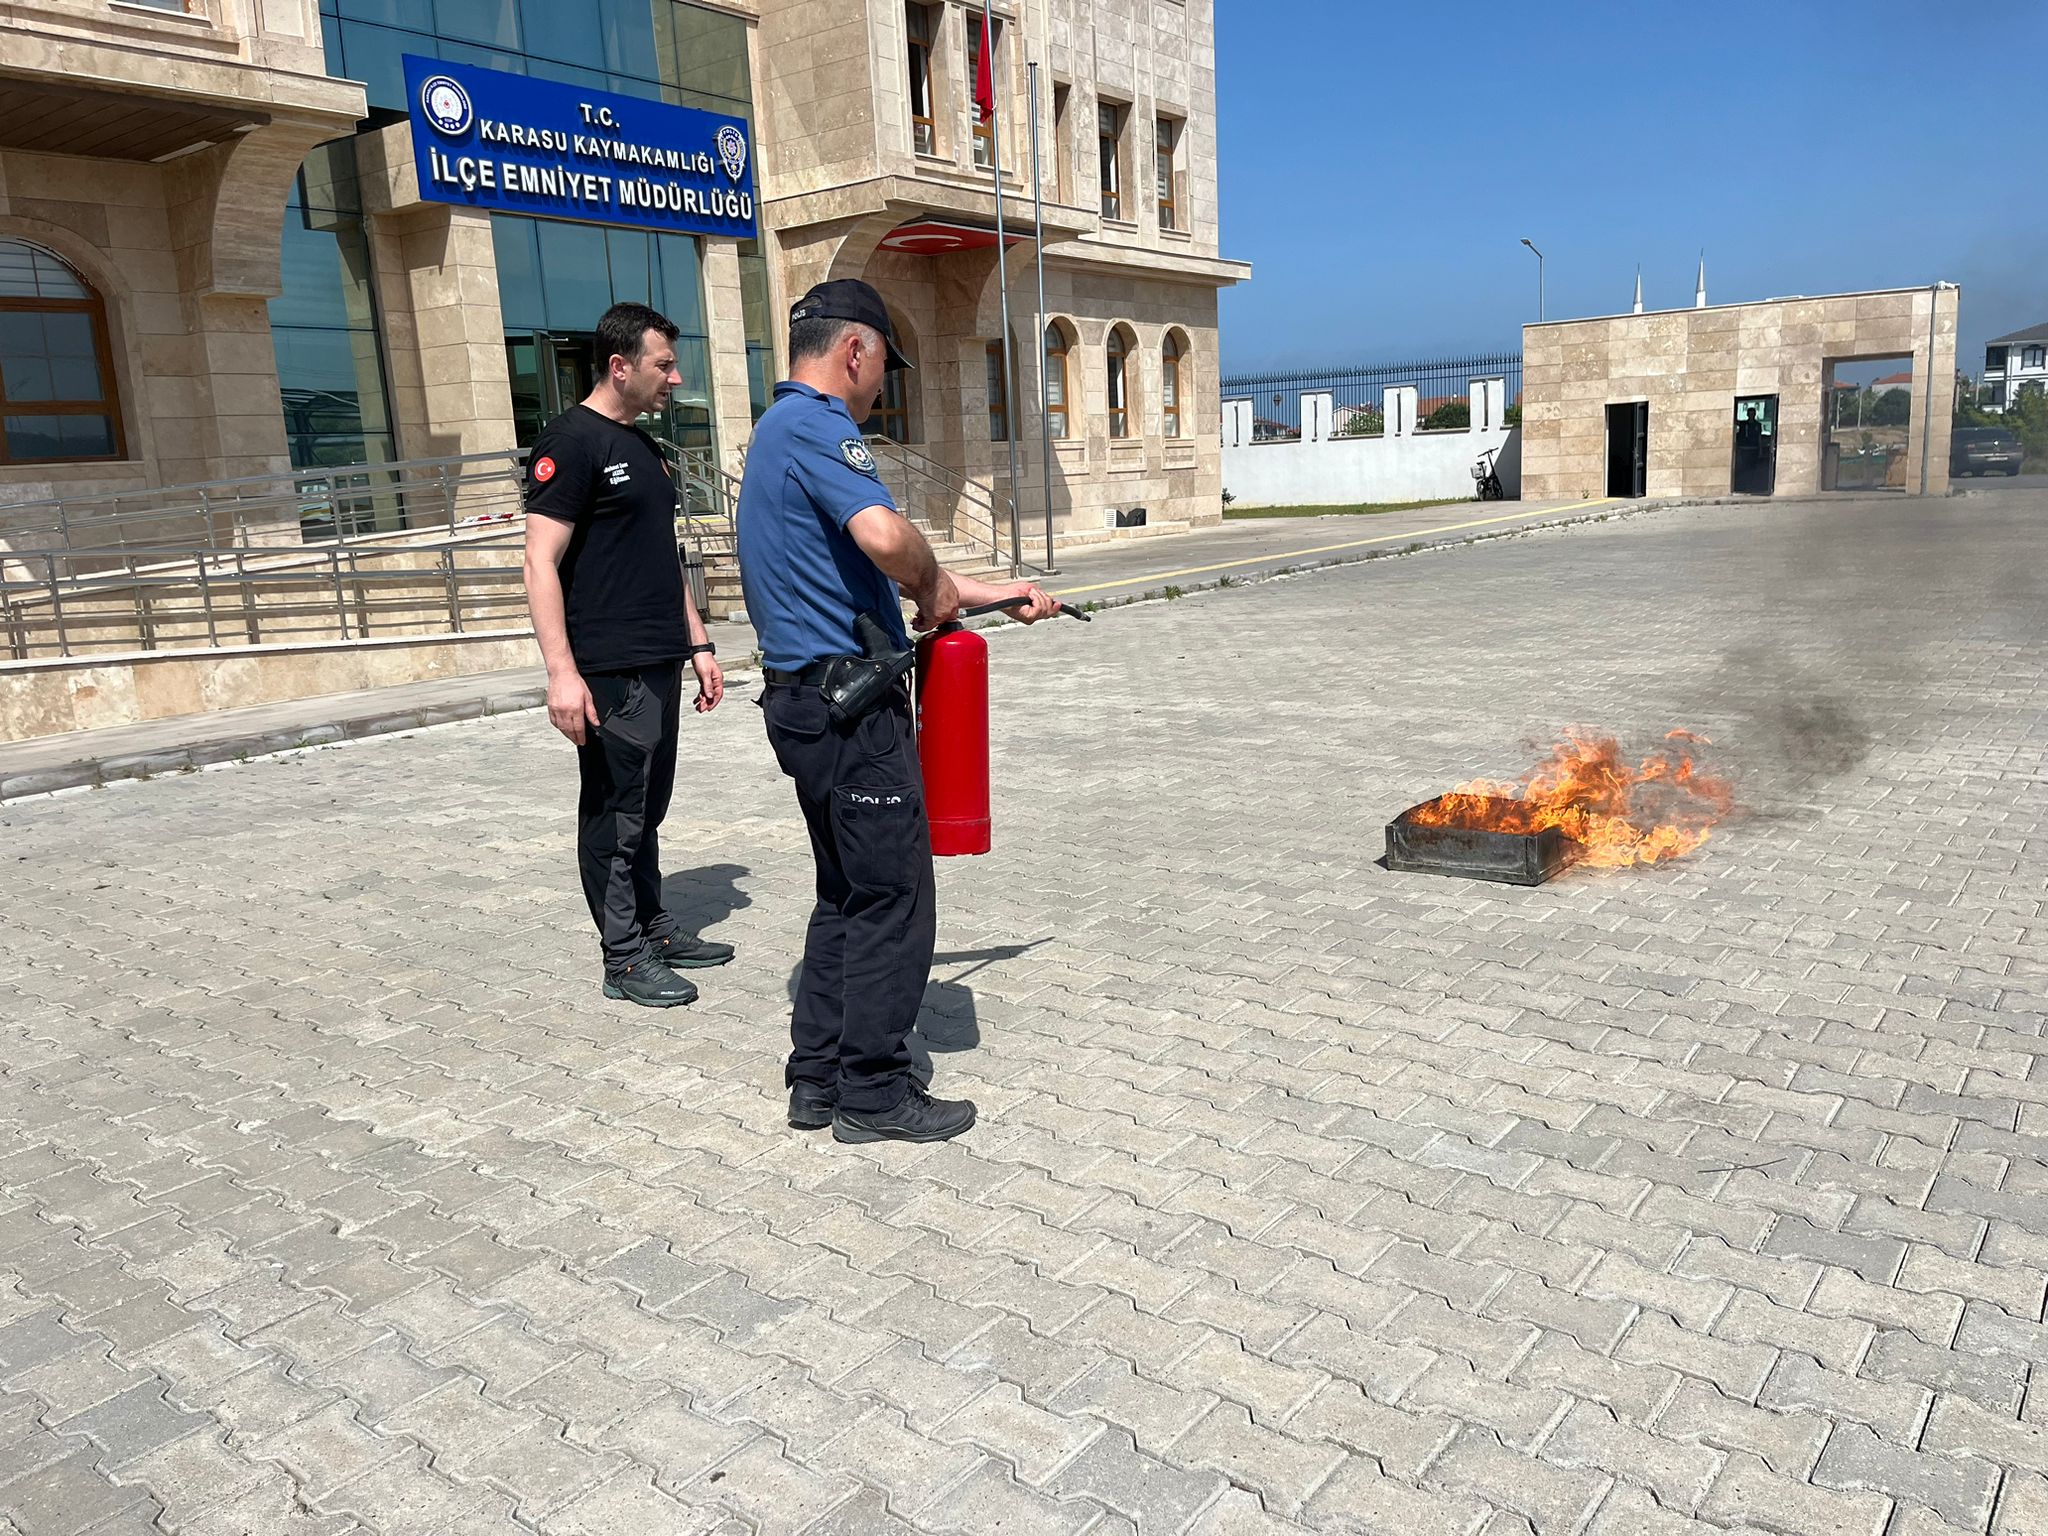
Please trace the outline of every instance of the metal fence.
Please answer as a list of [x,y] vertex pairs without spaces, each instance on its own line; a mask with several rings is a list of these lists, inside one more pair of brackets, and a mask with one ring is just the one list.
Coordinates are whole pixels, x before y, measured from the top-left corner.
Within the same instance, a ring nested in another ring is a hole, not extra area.
[[1504,377],[1509,407],[1521,404],[1522,359],[1518,351],[1323,370],[1300,370],[1228,376],[1220,381],[1223,399],[1252,401],[1255,440],[1298,438],[1300,431],[1300,395],[1328,391],[1333,397],[1336,427],[1342,433],[1355,419],[1354,435],[1378,435],[1384,389],[1410,385],[1418,390],[1417,422],[1426,423],[1433,412],[1446,405],[1467,406],[1473,379]]
[[[277,474],[131,492],[85,494],[0,507],[0,662],[95,654],[522,629],[526,623],[522,578],[524,450]],[[737,482],[705,455],[658,439],[675,472],[678,551],[701,612],[707,605],[710,566],[732,563]]]

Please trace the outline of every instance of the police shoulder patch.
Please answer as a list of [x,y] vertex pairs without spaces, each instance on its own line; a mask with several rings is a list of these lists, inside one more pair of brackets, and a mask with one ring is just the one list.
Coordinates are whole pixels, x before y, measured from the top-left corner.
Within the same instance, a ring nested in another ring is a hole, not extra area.
[[877,476],[878,472],[872,453],[860,438],[847,438],[840,443],[840,453],[849,466],[860,472]]

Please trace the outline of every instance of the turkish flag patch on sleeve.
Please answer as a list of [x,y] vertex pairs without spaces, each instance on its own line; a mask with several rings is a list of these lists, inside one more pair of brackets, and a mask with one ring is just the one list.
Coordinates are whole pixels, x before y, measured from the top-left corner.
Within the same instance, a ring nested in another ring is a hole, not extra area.
[[552,479],[556,471],[556,464],[550,456],[543,456],[535,462],[533,469],[533,475],[536,482],[544,484]]

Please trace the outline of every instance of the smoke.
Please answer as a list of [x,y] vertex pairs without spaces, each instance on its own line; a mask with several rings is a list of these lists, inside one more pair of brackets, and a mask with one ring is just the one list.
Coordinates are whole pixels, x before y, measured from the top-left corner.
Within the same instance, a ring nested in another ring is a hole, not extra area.
[[1716,690],[1721,720],[1713,734],[1728,772],[1737,784],[1740,809],[1750,816],[1785,816],[1804,811],[1825,783],[1858,769],[1877,741],[1875,728],[1850,691],[1815,668],[1783,652],[1756,646],[1730,650],[1721,660]]

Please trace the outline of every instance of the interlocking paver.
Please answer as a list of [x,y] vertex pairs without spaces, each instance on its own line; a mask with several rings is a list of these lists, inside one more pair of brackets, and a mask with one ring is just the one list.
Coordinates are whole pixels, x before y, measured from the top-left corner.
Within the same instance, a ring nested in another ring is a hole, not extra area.
[[[983,1104],[975,1132],[943,1147],[845,1148],[782,1126],[778,1037],[809,887],[809,847],[748,710],[692,722],[692,792],[664,831],[680,894],[742,949],[687,1013],[657,1020],[598,1001],[562,821],[574,766],[534,713],[1,810],[9,942],[0,953],[0,1507],[109,1530],[513,1536],[516,1531],[1349,1532],[1660,1536],[1681,1520],[1780,1533],[2048,1530],[2048,1323],[2048,955],[2024,855],[2048,834],[2039,764],[2048,608],[2026,583],[2042,509],[1980,499],[1671,512],[1120,612],[1094,628],[997,635],[999,853],[942,869],[942,960],[923,1028],[940,1076]],[[1709,735],[1743,807],[1689,860],[1521,891],[1386,874],[1371,863],[1387,815],[1476,773],[1513,774],[1531,740],[1578,720],[1651,742],[1676,725]],[[128,934],[111,978],[98,941]]]

